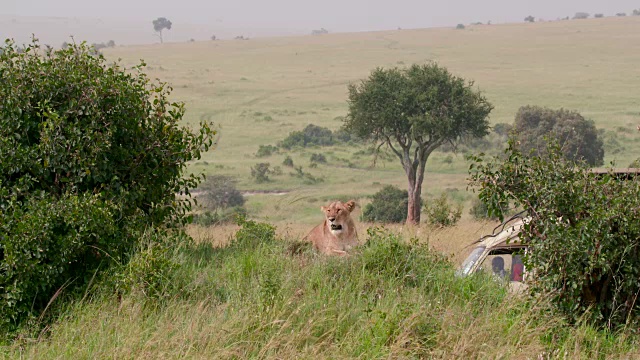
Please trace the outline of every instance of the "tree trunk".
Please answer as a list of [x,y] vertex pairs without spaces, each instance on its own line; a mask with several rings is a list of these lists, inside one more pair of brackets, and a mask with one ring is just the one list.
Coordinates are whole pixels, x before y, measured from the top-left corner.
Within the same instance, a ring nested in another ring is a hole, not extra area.
[[404,169],[407,175],[408,181],[408,209],[406,223],[408,225],[415,225],[419,224],[420,220],[421,203],[420,199],[421,193],[421,184],[418,184],[416,178],[416,169],[410,164]]
[[420,193],[414,189],[415,183],[411,185],[411,180],[409,184],[408,210],[406,224],[409,225],[416,225],[420,223],[421,208]]
[[[403,164],[408,180],[408,210],[406,224],[411,225],[416,225],[420,223],[421,217],[421,196],[422,186],[426,165],[426,161],[432,150],[432,149],[422,145],[421,147],[417,149],[415,158],[412,162],[406,161]],[[405,151],[406,160],[408,160],[408,151]]]

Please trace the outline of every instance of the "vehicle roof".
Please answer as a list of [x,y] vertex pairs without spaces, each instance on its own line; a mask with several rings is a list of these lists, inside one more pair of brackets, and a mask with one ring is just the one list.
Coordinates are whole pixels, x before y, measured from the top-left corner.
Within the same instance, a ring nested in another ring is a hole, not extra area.
[[632,180],[637,178],[640,174],[640,168],[593,168],[589,171],[599,177],[605,174],[610,174],[617,179],[622,180]]
[[[525,245],[520,241],[519,234],[522,227],[527,219],[517,218],[506,222],[494,229],[494,234],[487,235],[477,241],[476,246],[483,246],[487,248],[504,247],[521,247]],[[495,230],[500,230],[499,232],[495,233]]]

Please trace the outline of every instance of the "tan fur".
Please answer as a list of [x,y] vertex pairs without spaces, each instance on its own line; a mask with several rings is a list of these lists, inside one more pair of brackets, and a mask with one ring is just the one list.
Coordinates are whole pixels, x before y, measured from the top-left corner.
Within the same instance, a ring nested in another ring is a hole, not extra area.
[[[321,209],[325,215],[324,222],[312,229],[310,233],[305,238],[313,243],[315,249],[323,254],[330,255],[346,255],[349,250],[358,245],[358,241],[357,234],[354,222],[350,215],[355,208],[355,201],[351,200],[345,203],[338,201],[330,203],[328,206],[322,206]],[[342,227],[340,230],[335,227]],[[332,224],[334,228],[332,231]]]

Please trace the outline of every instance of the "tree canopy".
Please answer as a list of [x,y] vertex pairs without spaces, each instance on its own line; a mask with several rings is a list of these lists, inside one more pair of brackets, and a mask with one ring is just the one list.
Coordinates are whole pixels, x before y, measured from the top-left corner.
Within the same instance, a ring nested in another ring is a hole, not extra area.
[[515,135],[518,141],[518,147],[523,153],[540,156],[545,154],[548,147],[546,138],[551,137],[560,143],[562,153],[567,160],[576,161],[584,160],[590,166],[601,166],[604,162],[604,146],[593,121],[584,118],[578,112],[561,109],[557,110],[536,106],[525,106],[520,108],[515,117],[514,128]]
[[186,222],[191,203],[177,196],[197,186],[200,176],[184,174],[188,162],[198,158],[211,144],[214,133],[209,124],[203,123],[195,132],[179,125],[184,113],[184,104],[168,101],[171,90],[166,84],[151,82],[142,71],[144,64],[127,70],[116,64],[107,64],[102,55],[94,56],[89,46],[71,44],[64,50],[42,52],[36,41],[22,51],[8,40],[0,59],[0,331],[14,327],[29,314],[39,314],[57,289],[84,285],[98,269],[111,262],[125,263],[146,229],[170,229]]
[[474,83],[453,75],[445,68],[435,63],[421,65],[415,64],[408,68],[374,69],[368,78],[356,84],[349,85],[348,114],[345,120],[345,128],[359,137],[375,143],[379,146],[387,145],[399,159],[408,178],[408,188],[409,198],[407,222],[416,223],[420,222],[420,197],[426,162],[432,152],[445,143],[455,144],[460,140],[470,137],[482,137],[488,134],[489,123],[487,118],[493,107],[479,91],[474,89]]
[[154,29],[157,32],[160,39],[161,43],[163,42],[163,38],[162,31],[165,29],[170,30],[172,26],[172,22],[166,18],[164,17],[160,17],[152,21]]

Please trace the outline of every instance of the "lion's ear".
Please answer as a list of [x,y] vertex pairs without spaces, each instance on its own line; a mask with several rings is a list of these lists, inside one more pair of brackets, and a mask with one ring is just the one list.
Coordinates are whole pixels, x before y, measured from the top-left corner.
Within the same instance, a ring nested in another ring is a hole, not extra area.
[[349,200],[345,205],[349,212],[351,212],[355,209],[355,205],[356,205],[354,200]]

